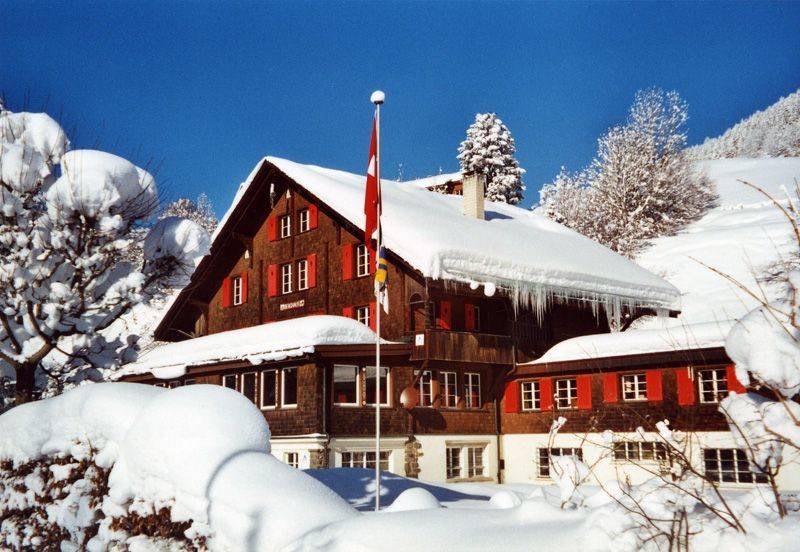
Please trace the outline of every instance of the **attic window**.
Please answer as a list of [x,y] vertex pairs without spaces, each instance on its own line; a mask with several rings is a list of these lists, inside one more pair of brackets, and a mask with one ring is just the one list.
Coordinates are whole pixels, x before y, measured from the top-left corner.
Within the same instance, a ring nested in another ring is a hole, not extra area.
[[306,232],[310,230],[310,213],[309,209],[304,209],[299,211],[299,232],[301,233]]
[[280,217],[280,238],[286,238],[291,236],[291,215],[285,215]]
[[231,278],[232,292],[232,304],[235,306],[243,304],[242,283],[242,279],[239,275]]
[[357,246],[356,264],[357,270],[357,277],[363,277],[369,275],[369,255],[368,250],[366,245],[361,244]]

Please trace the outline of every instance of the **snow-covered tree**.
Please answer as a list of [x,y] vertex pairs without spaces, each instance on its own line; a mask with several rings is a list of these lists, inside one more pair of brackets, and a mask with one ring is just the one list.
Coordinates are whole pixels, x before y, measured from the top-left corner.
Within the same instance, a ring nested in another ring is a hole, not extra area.
[[44,374],[60,381],[85,375],[84,367],[112,367],[131,351],[131,343],[104,339],[102,332],[176,272],[190,273],[208,249],[208,233],[194,222],[173,218],[160,220],[145,238],[144,260],[138,267],[124,261],[124,254],[136,236],[131,230],[150,216],[157,205],[156,183],[150,173],[115,155],[93,150],[68,151],[69,143],[61,127],[45,113],[12,113],[6,110],[0,116],[0,362],[15,372],[15,403],[29,401],[35,396],[37,375]]
[[485,195],[488,200],[516,204],[523,199],[524,186],[521,177],[525,172],[519,165],[515,157],[516,149],[515,142],[507,126],[494,113],[476,114],[475,121],[467,130],[467,137],[460,145],[457,156],[463,174],[479,173],[486,175],[486,184]]
[[184,218],[192,221],[203,227],[210,235],[214,232],[218,223],[211,201],[205,193],[202,193],[198,196],[196,201],[186,198],[180,198],[168,204],[159,218],[176,217]]

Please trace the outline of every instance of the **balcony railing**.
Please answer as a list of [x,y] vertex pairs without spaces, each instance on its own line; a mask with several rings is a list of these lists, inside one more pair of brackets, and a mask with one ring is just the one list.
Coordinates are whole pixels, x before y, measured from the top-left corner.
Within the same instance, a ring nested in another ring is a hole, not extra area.
[[463,332],[435,329],[427,329],[413,335],[411,342],[413,346],[411,360],[421,360],[426,359],[433,360],[503,364],[511,364],[513,360],[512,341],[511,336],[469,332]]

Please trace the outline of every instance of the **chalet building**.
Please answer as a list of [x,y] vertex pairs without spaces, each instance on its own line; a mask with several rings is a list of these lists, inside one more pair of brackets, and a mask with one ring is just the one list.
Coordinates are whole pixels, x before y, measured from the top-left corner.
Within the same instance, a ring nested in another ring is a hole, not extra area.
[[[194,383],[218,384],[239,391],[261,409],[272,430],[272,453],[292,465],[303,467],[373,467],[376,462],[391,472],[433,481],[487,480],[530,481],[538,459],[535,433],[547,428],[553,413],[547,407],[548,385],[560,393],[564,384],[543,379],[554,373],[550,364],[529,364],[562,340],[609,331],[609,323],[624,324],[644,314],[676,315],[679,291],[665,281],[607,249],[526,209],[483,201],[482,181],[476,177],[458,181],[460,196],[436,194],[415,183],[384,182],[382,228],[388,255],[388,310],[381,318],[382,355],[380,368],[375,370],[375,322],[378,310],[373,291],[374,261],[363,237],[363,176],[265,157],[242,185],[212,239],[211,253],[202,260],[190,282],[171,305],[154,333],[157,340],[166,343],[143,353],[137,363],[127,366],[125,379],[172,387]],[[602,377],[577,366],[565,392],[578,398],[577,411],[589,422],[587,406],[603,402]],[[380,396],[382,448],[378,459],[373,451],[374,402]],[[531,403],[527,381],[538,382],[538,413],[524,410]],[[663,393],[668,393],[675,384],[675,372],[664,372]],[[527,439],[522,447],[511,446],[517,435]],[[509,393],[509,382],[520,390]]]

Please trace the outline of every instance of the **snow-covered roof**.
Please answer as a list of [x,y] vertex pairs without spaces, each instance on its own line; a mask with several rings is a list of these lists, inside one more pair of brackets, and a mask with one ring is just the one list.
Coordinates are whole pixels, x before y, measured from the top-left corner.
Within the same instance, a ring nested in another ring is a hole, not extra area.
[[243,360],[255,364],[295,357],[314,352],[315,345],[375,344],[376,334],[363,324],[353,319],[328,315],[314,315],[213,334],[184,341],[161,345],[145,353],[134,363],[127,365],[117,374],[120,376],[150,372],[157,378],[168,379],[184,375],[187,367]]
[[727,333],[733,325],[732,320],[719,323],[710,323],[676,326],[657,329],[633,329],[623,332],[589,335],[572,338],[561,342],[552,347],[540,358],[527,364],[532,365],[630,355],[723,347]]
[[[611,313],[618,313],[621,306],[679,309],[677,289],[657,276],[623,257],[577,233],[528,210],[501,203],[486,202],[486,220],[467,218],[462,214],[461,197],[435,194],[407,183],[382,180],[383,217],[382,222],[384,242],[387,248],[427,277],[464,282],[476,287],[483,284],[488,295],[497,287],[507,291],[521,304],[529,303],[541,310],[554,295],[604,303]],[[264,163],[269,163],[358,227],[364,227],[363,201],[364,176],[298,163],[274,157],[267,157],[259,163],[239,189],[233,203],[218,228],[217,234],[222,230]]]
[[404,182],[403,184],[423,189],[428,189],[435,186],[438,186],[452,182],[458,182],[462,180],[462,175],[459,171],[454,173],[448,173],[436,175],[414,180]]

